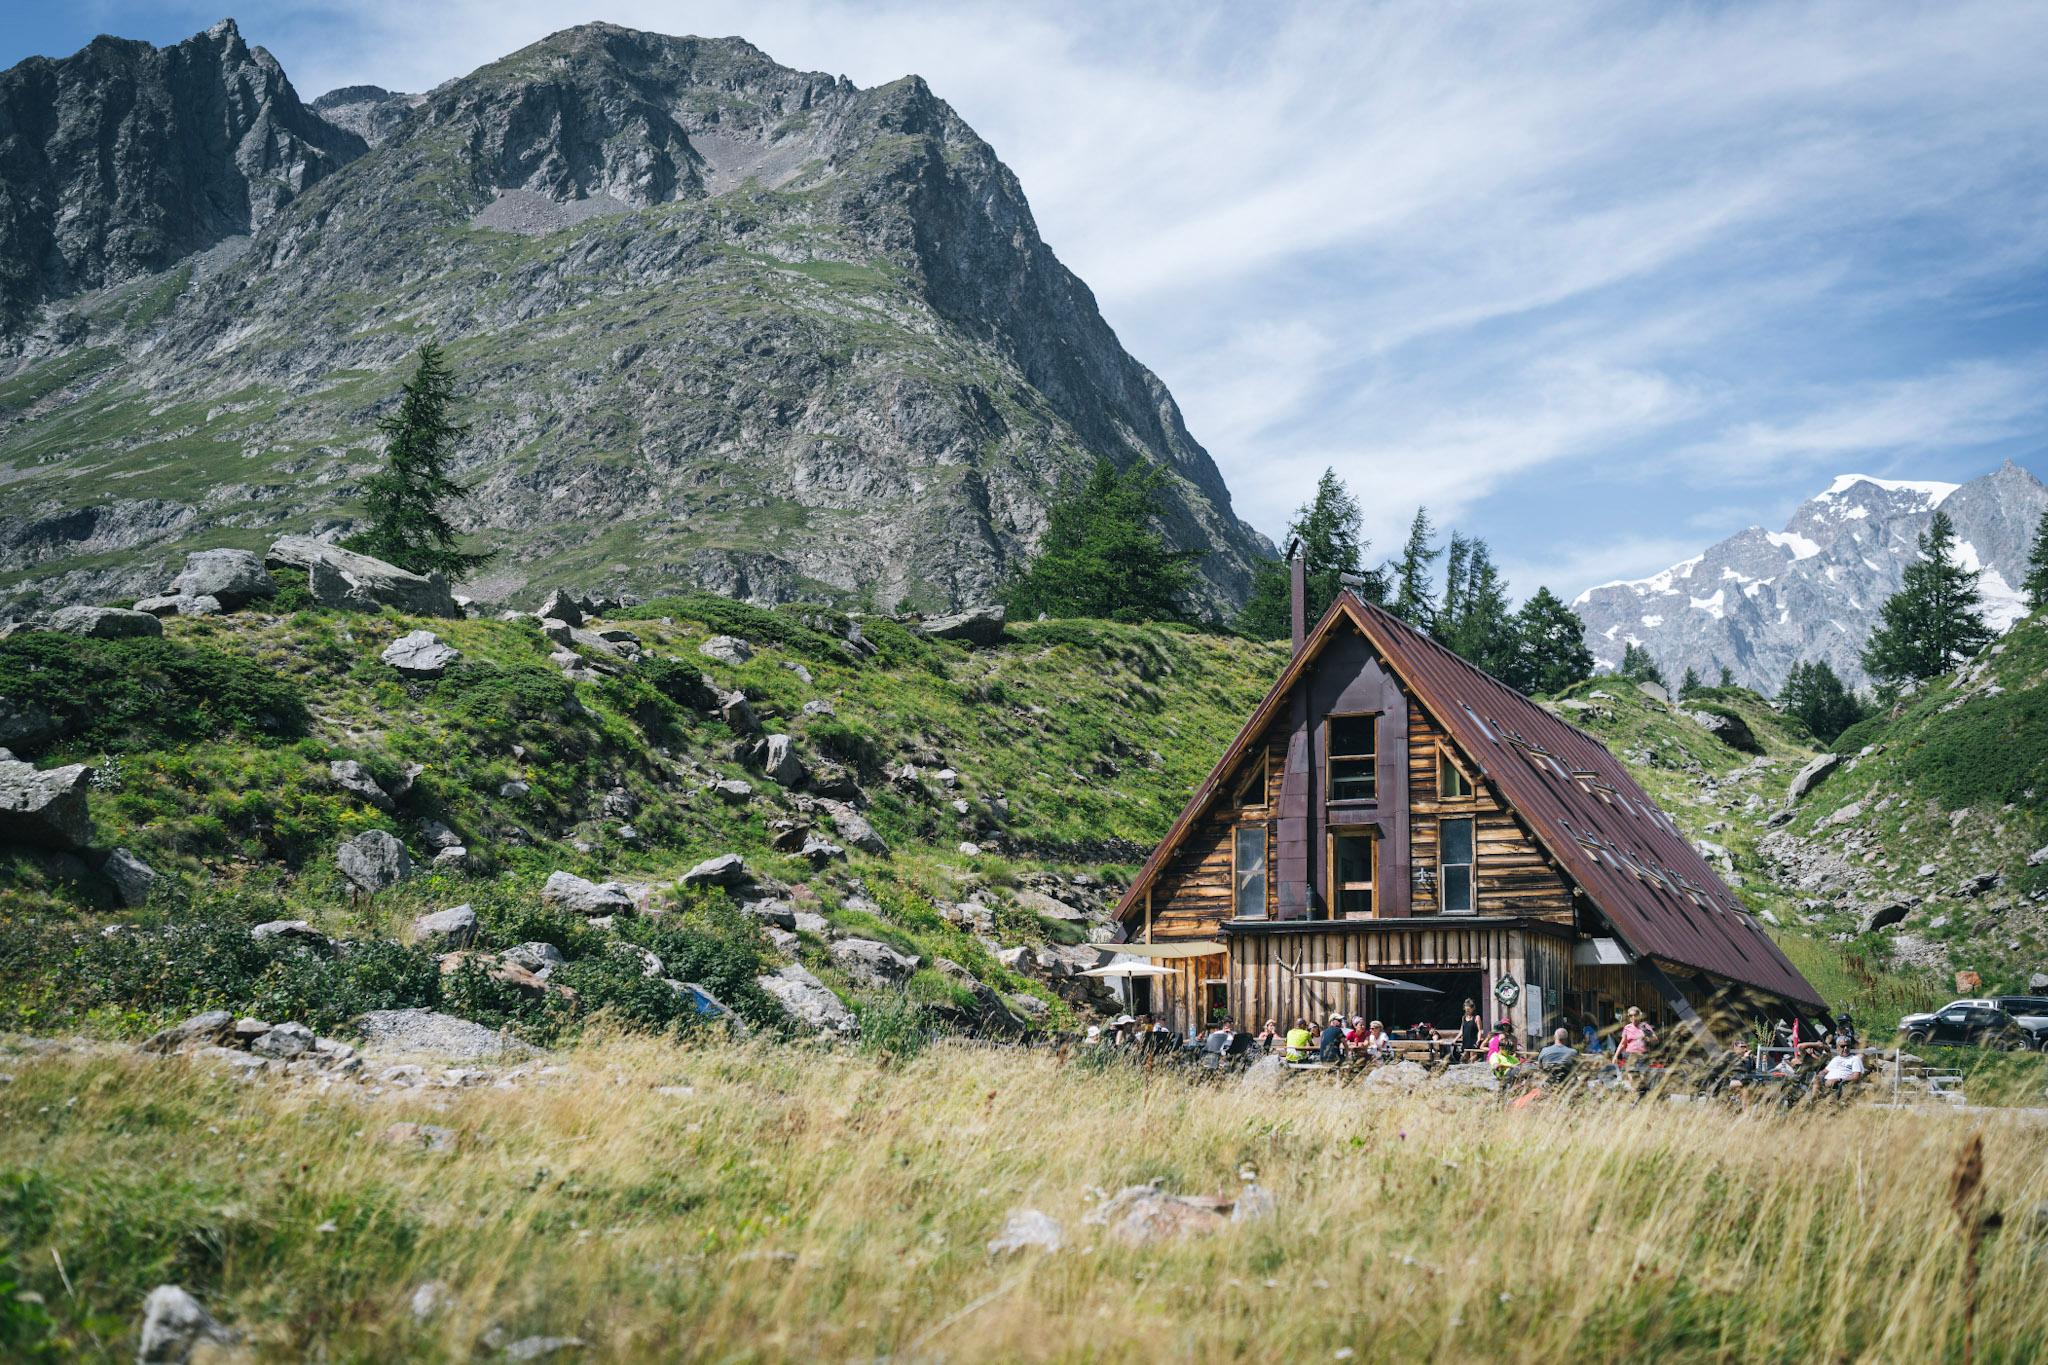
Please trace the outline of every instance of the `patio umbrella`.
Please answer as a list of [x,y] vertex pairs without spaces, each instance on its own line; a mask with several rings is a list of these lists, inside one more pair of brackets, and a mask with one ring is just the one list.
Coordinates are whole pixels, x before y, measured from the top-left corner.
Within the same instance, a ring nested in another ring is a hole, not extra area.
[[1080,975],[1101,978],[1155,977],[1178,975],[1176,969],[1146,962],[1128,962],[1124,963],[1113,963],[1084,970]]
[[1351,967],[1340,967],[1315,971],[1298,973],[1298,978],[1302,980],[1321,981],[1361,985],[1370,985],[1385,990],[1400,990],[1434,994],[1442,994],[1438,989],[1383,977]]

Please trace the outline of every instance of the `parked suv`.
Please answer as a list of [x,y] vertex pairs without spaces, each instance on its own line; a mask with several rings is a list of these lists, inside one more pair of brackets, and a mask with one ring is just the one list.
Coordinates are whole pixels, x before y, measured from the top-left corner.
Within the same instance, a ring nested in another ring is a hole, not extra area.
[[1972,1045],[2008,1049],[2028,1045],[2028,1035],[1996,1001],[1989,999],[1957,1000],[1933,1013],[1907,1015],[1901,1019],[1899,1027],[1909,1045],[1935,1044]]
[[2012,1016],[2026,1038],[2027,1045],[2037,1051],[2048,1050],[2048,996],[1994,996],[1991,1001]]

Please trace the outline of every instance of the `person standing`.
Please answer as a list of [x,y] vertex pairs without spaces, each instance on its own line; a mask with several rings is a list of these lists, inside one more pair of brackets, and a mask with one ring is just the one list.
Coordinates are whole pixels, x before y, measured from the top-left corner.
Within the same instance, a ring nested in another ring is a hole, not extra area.
[[1482,1027],[1477,1006],[1473,1000],[1467,999],[1463,1006],[1463,1014],[1451,1060],[1455,1063],[1467,1059],[1479,1049]]
[[1656,1030],[1648,1024],[1640,1007],[1630,1006],[1626,1014],[1626,1021],[1621,1030],[1616,1061],[1624,1081],[1634,1083],[1640,1080],[1640,1074],[1647,1064],[1647,1048],[1655,1040]]

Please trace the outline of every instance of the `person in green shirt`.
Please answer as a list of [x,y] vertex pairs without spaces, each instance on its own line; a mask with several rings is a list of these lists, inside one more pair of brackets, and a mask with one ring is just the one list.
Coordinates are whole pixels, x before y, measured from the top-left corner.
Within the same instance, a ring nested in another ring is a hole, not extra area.
[[1286,1035],[1287,1061],[1303,1061],[1308,1059],[1314,1046],[1315,1037],[1305,1018],[1298,1018]]

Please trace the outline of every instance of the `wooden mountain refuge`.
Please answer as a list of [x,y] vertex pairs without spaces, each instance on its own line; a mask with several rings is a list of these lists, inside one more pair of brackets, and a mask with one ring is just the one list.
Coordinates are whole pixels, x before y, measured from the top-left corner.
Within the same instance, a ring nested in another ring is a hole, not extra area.
[[[1134,954],[1173,969],[1173,975],[1131,980],[1133,1008],[1161,1013],[1179,1031],[1228,1016],[1241,1026],[1362,1014],[1398,1029],[1422,1021],[1453,1029],[1468,998],[1530,1040],[1557,1026],[1612,1025],[1630,1005],[1706,1036],[1760,1015],[1824,1015],[1825,1004],[1670,820],[1600,743],[1379,608],[1344,590],[1312,630],[1303,620],[1303,567],[1294,560],[1294,656],[1143,867],[1117,908]],[[1303,979],[1303,974],[1351,967],[1428,991]]]

